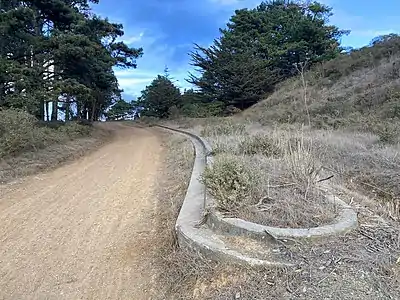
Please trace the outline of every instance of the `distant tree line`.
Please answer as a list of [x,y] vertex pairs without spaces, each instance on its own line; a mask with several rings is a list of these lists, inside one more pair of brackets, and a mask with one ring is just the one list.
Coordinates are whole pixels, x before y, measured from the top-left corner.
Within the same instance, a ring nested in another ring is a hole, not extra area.
[[332,15],[332,8],[317,2],[305,2],[282,0],[275,0],[262,3],[254,9],[244,9],[236,10],[225,29],[220,29],[220,37],[214,41],[210,47],[205,47],[195,44],[194,50],[190,53],[191,63],[200,75],[189,74],[187,81],[195,86],[197,90],[187,90],[182,95],[172,81],[168,77],[159,75],[143,92],[137,104],[144,110],[141,114],[161,118],[172,117],[176,115],[182,115],[194,117],[227,114],[247,108],[256,103],[273,91],[277,84],[297,74],[297,67],[301,65],[309,68],[317,63],[333,59],[339,55],[343,49],[340,45],[340,38],[349,32],[329,24],[329,19]]
[[0,109],[14,108],[23,110],[35,116],[40,120],[57,120],[59,110],[64,111],[66,120],[79,119],[97,120],[111,104],[121,99],[121,91],[112,68],[116,66],[123,68],[136,68],[136,59],[142,55],[142,49],[131,48],[119,40],[124,34],[122,25],[111,22],[94,14],[90,7],[90,2],[96,4],[99,0],[27,0],[23,1],[13,0],[1,0],[0,5]]

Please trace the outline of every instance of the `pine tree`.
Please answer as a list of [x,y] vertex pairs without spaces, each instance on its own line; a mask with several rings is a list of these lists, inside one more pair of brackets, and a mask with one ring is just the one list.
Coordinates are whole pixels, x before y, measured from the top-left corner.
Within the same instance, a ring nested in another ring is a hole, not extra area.
[[[45,116],[45,108],[52,106],[51,120],[56,120],[58,108],[65,111],[67,121],[71,116],[70,104],[75,103],[78,109],[78,118],[87,118],[95,121],[111,103],[120,99],[121,92],[112,68],[116,66],[122,68],[136,68],[136,59],[142,55],[142,49],[131,48],[122,42],[118,42],[117,38],[123,36],[123,28],[121,24],[116,24],[92,14],[90,4],[99,2],[95,0],[49,0],[45,1],[35,0],[18,1],[11,0],[1,4],[0,25],[0,107],[12,107],[24,109],[38,118],[43,120]],[[59,95],[65,100],[58,101]]]
[[142,115],[160,118],[168,118],[170,115],[172,109],[179,109],[182,104],[182,99],[180,91],[168,77],[164,75],[165,76],[158,75],[145,90],[142,91],[141,95],[138,100],[138,104],[136,104],[142,108]]
[[318,62],[331,59],[337,56],[343,50],[339,45],[340,38],[347,32],[328,24],[331,14],[331,8],[316,2],[302,3],[290,0],[274,0],[276,1],[263,2],[254,9],[245,9],[237,10],[231,18],[225,29],[220,29],[221,37],[215,40],[213,44],[207,48],[196,45],[194,50],[191,54],[192,65],[201,72],[201,76],[190,75],[188,81],[196,86],[213,101],[222,101],[227,106],[232,105],[242,109],[251,106],[272,90],[276,84],[287,78],[296,74],[296,65],[306,63],[309,67]]

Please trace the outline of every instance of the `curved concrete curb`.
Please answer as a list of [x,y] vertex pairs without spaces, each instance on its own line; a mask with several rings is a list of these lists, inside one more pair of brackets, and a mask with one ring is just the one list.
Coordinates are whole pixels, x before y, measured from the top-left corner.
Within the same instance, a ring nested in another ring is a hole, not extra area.
[[204,214],[206,189],[199,179],[206,165],[207,158],[211,153],[211,147],[201,138],[191,133],[181,130],[158,125],[158,127],[185,135],[191,139],[195,149],[195,159],[191,177],[186,195],[175,225],[179,245],[187,250],[201,254],[210,259],[254,267],[259,266],[292,266],[292,264],[272,261],[249,257],[233,249],[231,249],[209,229],[198,227],[203,218]]
[[232,235],[241,235],[248,236],[255,239],[263,241],[272,241],[277,238],[282,239],[288,238],[293,239],[316,239],[345,233],[350,231],[358,226],[357,215],[355,211],[343,201],[333,195],[329,195],[330,201],[340,207],[339,214],[334,220],[332,224],[311,228],[283,228],[266,226],[247,221],[237,218],[226,218],[219,212],[214,210],[210,212],[209,217],[207,221],[209,226],[215,231]]
[[[236,218],[226,218],[219,212],[213,209],[208,213],[207,223],[211,229],[217,232],[237,236],[247,236],[262,241],[270,241],[277,238],[282,239],[286,238],[295,239],[317,239],[345,233],[350,231],[358,227],[357,213],[351,207],[334,195],[327,195],[328,200],[339,208],[339,215],[333,220],[332,224],[311,228],[283,228],[266,226]],[[204,138],[188,132],[180,130],[175,131],[188,135],[200,142],[206,151],[206,164],[213,164],[212,148]],[[212,207],[213,198],[205,196],[204,205]]]

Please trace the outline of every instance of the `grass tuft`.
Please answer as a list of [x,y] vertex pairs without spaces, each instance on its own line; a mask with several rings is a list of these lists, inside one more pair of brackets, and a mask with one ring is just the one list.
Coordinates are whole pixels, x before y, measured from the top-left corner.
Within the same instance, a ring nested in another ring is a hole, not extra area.
[[282,150],[277,144],[276,140],[266,135],[258,134],[254,136],[246,136],[244,140],[241,141],[238,146],[239,153],[242,153],[248,155],[263,154],[261,155],[276,157],[282,155]]

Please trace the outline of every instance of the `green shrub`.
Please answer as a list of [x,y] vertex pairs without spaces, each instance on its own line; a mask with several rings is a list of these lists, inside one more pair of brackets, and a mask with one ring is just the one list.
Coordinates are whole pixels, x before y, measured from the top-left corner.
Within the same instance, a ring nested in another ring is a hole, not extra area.
[[186,103],[181,107],[179,112],[181,116],[193,118],[203,118],[216,116],[220,116],[224,113],[223,112],[225,106],[223,102],[215,101],[214,102],[206,103],[198,102],[200,103]]
[[8,109],[6,110],[0,110],[0,157],[14,156],[26,151],[35,151],[56,143],[62,143],[72,139],[89,135],[91,131],[90,127],[73,123],[66,124],[63,122],[38,122],[35,117],[21,110]]
[[8,109],[8,110],[0,110],[0,157],[3,157],[17,154],[24,151],[34,150],[41,148],[54,141],[58,141],[52,133],[53,129],[38,126],[36,118],[24,111]]
[[251,196],[254,185],[257,181],[255,175],[249,167],[242,161],[235,157],[227,156],[225,157],[218,157],[212,167],[207,167],[202,176],[202,179],[209,192],[215,199],[217,208],[226,211],[235,211],[245,204]]
[[140,122],[145,124],[149,126],[153,126],[157,124],[159,120],[159,119],[155,117],[145,116],[141,116],[139,120]]
[[255,136],[249,136],[239,143],[239,152],[248,155],[261,154],[267,156],[279,156],[283,153],[280,148],[277,144],[270,136],[260,134]]
[[58,131],[62,133],[67,135],[70,139],[73,139],[90,135],[90,134],[92,130],[90,126],[81,125],[75,122],[70,122],[68,123],[67,123],[63,126],[59,127]]

